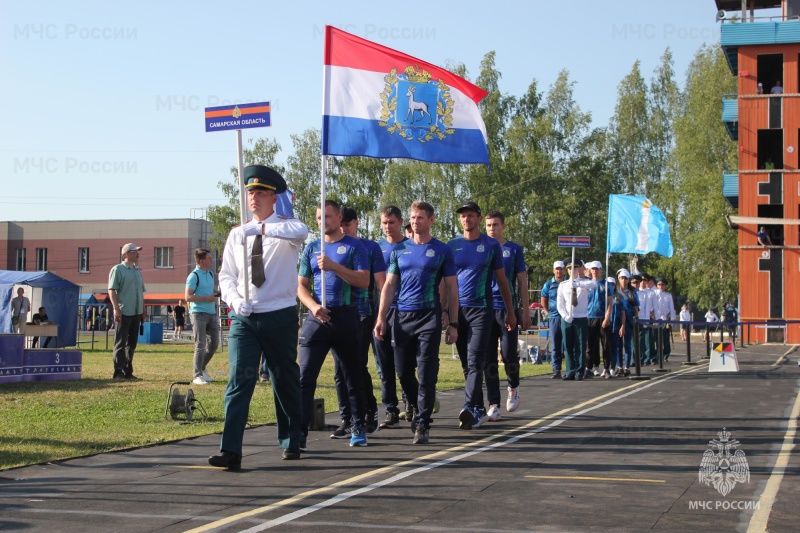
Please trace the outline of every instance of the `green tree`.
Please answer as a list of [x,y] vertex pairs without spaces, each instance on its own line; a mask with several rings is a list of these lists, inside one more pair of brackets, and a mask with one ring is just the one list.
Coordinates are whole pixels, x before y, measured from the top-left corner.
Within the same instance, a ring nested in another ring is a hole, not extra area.
[[466,181],[458,180],[454,184],[458,189],[458,181],[463,182],[462,192],[464,196],[459,200],[473,199],[480,205],[484,213],[495,210],[510,214],[516,211],[518,205],[510,191],[516,191],[520,178],[506,168],[506,160],[508,152],[506,135],[516,106],[516,98],[502,93],[500,86],[502,75],[496,68],[496,53],[493,51],[486,54],[481,62],[479,75],[475,83],[488,92],[478,105],[486,128],[490,166],[471,165],[451,174],[453,178],[464,176]]
[[288,187],[295,193],[294,204],[294,213],[296,217],[308,226],[310,233],[318,232],[315,216],[315,212],[320,200],[320,181],[322,169],[321,148],[321,131],[317,129],[307,129],[301,134],[291,136],[294,152],[287,157],[287,169],[285,175]]
[[738,246],[736,233],[728,228],[724,216],[735,212],[722,197],[720,183],[723,169],[736,168],[736,143],[730,139],[720,119],[720,101],[722,94],[736,93],[736,78],[732,76],[723,53],[719,47],[702,46],[697,53],[688,70],[683,100],[674,122],[675,146],[670,159],[671,170],[674,174],[676,195],[680,200],[675,213],[675,232],[671,235],[677,252],[672,260],[677,280],[685,290],[685,296],[702,307],[718,305],[726,300],[735,301],[738,290]]
[[623,78],[618,87],[618,97],[609,130],[612,141],[611,159],[617,181],[615,191],[624,194],[638,194],[647,195],[654,178],[650,161],[651,136],[649,130],[650,123],[647,87],[640,71],[640,61],[636,60],[628,75]]
[[[648,184],[647,196],[664,214],[668,222],[674,240],[677,230],[676,224],[683,198],[677,193],[676,177],[670,165],[670,159],[675,146],[674,121],[680,110],[682,95],[676,83],[671,50],[667,48],[661,59],[661,63],[655,70],[650,83],[649,102],[649,175],[651,179]],[[684,280],[676,277],[675,261],[655,254],[650,254],[639,264],[644,271],[657,273],[670,279],[671,284],[670,290],[676,294],[681,294],[685,292]]]

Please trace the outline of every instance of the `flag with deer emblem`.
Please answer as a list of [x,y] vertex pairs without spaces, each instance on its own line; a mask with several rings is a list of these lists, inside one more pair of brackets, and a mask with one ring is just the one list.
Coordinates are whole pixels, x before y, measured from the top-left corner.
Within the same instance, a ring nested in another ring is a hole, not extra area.
[[380,158],[405,158],[438,163],[489,163],[486,129],[477,104],[488,92],[440,67],[326,25],[325,35],[322,146],[322,155],[365,156]]

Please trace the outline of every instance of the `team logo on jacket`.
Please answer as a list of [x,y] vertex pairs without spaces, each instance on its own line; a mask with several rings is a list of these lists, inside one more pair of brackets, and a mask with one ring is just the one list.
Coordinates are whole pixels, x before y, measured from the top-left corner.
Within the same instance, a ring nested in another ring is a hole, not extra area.
[[486,250],[485,249],[484,245],[481,244],[477,246],[477,251],[478,253],[482,253]]
[[346,253],[347,249],[346,246],[342,245],[337,248],[337,254],[341,255]]
[[507,258],[511,256],[510,250],[503,250],[503,257]]
[[428,249],[425,254],[428,257],[434,257],[435,255],[435,251],[432,249]]
[[409,65],[401,74],[393,68],[384,78],[386,84],[384,90],[380,93],[381,103],[381,115],[378,124],[391,134],[396,133],[406,140],[424,142],[444,139],[456,131],[452,128],[453,119],[452,115],[454,102],[451,96],[449,87],[442,80],[435,80],[427,71]]

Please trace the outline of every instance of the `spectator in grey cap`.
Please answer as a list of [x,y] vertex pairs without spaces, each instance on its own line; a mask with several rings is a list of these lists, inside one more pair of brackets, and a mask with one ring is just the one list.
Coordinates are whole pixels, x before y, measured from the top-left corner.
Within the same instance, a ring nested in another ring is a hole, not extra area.
[[144,306],[144,298],[145,286],[138,265],[139,254],[142,248],[133,243],[123,245],[122,251],[123,261],[111,269],[109,276],[108,291],[116,324],[113,357],[114,370],[113,379],[139,380],[134,374],[132,362],[138,339],[139,327],[146,317]]

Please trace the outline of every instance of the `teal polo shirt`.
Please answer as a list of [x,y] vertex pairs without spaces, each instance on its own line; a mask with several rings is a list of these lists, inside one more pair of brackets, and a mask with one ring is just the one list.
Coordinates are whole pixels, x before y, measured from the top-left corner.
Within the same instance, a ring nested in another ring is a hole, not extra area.
[[144,310],[144,292],[146,292],[142,277],[141,272],[137,266],[129,267],[126,263],[122,262],[111,269],[109,277],[108,289],[117,291],[121,313],[126,316],[132,316],[141,315]]
[[[215,285],[214,274],[212,270],[204,271],[197,266],[193,272],[188,275],[186,282],[186,287],[194,290],[194,294],[200,296],[208,296],[213,294]],[[203,313],[216,314],[216,302],[189,302],[189,313]]]

